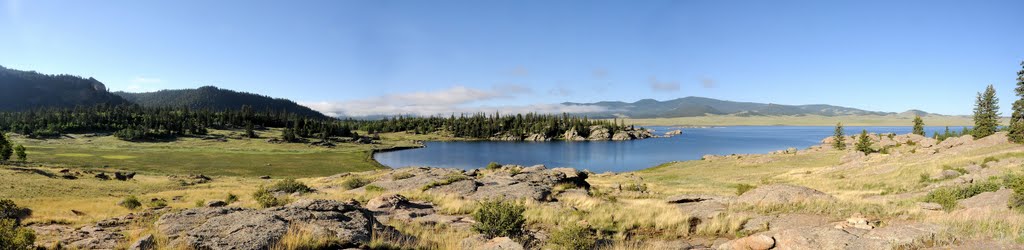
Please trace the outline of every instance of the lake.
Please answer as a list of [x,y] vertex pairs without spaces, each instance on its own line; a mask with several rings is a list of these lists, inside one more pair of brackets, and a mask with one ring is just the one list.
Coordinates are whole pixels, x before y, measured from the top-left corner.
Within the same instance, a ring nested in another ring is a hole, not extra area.
[[[684,134],[668,138],[653,138],[641,140],[624,141],[568,142],[563,141],[543,142],[494,142],[490,141],[468,142],[426,142],[424,148],[379,153],[374,156],[377,161],[392,168],[412,166],[424,166],[468,169],[485,167],[490,162],[525,165],[543,164],[549,167],[570,167],[590,170],[598,173],[608,171],[619,172],[639,170],[674,161],[696,160],[707,154],[723,155],[732,154],[761,154],[792,147],[802,149],[819,144],[822,139],[833,135],[834,126],[735,126],[708,128],[681,128]],[[855,135],[865,128],[868,132],[907,134],[913,129],[909,126],[901,127],[845,127],[846,135]],[[659,135],[678,128],[670,127],[651,127]],[[927,134],[944,131],[946,127],[926,127]],[[959,127],[950,130],[960,131]]]

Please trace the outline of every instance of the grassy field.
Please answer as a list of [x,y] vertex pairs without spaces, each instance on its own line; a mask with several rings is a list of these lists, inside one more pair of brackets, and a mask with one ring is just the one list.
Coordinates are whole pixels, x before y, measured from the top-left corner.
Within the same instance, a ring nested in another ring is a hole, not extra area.
[[[174,141],[137,143],[121,141],[111,136],[90,137],[83,135],[73,135],[59,139],[36,140],[15,135],[11,136],[14,141],[26,145],[30,162],[53,166],[100,169],[104,168],[167,174],[199,174],[225,176],[247,176],[302,177],[325,176],[343,172],[361,171],[386,168],[371,159],[370,152],[375,149],[385,149],[398,146],[415,146],[412,140],[422,139],[416,135],[382,135],[384,139],[381,144],[366,144],[340,143],[334,148],[318,147],[300,143],[273,144],[265,141],[281,134],[276,130],[259,131],[261,139],[229,139],[225,142],[195,138],[180,138]],[[230,134],[238,131],[211,131],[212,134]]]
[[[625,123],[646,126],[770,126],[774,125],[797,126],[833,126],[839,122],[847,126],[911,126],[913,118],[893,115],[889,116],[818,116],[814,115],[804,116],[770,116],[746,117],[727,115],[710,115],[697,117],[661,118],[641,119],[626,119]],[[929,116],[923,118],[926,126],[973,126],[973,120],[966,116]],[[1004,118],[1003,124],[1009,123]]]

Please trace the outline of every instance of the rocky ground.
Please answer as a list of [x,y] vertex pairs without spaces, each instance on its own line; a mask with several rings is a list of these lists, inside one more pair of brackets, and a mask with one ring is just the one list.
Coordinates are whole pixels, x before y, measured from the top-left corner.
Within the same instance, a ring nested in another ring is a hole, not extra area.
[[[346,174],[301,180],[316,190],[311,193],[277,194],[296,201],[275,208],[253,208],[253,202],[224,207],[225,203],[209,202],[206,207],[151,209],[82,226],[40,223],[29,226],[40,234],[40,246],[52,246],[56,241],[67,247],[86,249],[143,249],[166,248],[205,249],[289,249],[289,241],[331,238],[330,248],[515,249],[559,249],[565,246],[554,238],[569,225],[584,225],[598,248],[607,249],[924,249],[929,248],[1024,249],[1024,217],[1009,205],[1015,194],[1005,176],[1018,172],[1024,158],[1021,146],[1007,143],[1003,133],[976,140],[967,136],[941,141],[914,135],[871,135],[876,153],[832,150],[830,137],[820,145],[803,150],[791,149],[760,155],[705,156],[703,160],[670,164],[634,173],[592,173],[585,170],[509,165],[469,170],[420,167]],[[517,201],[525,205],[526,229],[522,236],[514,238],[488,238],[474,232],[472,212],[480,201],[495,199]],[[1001,183],[946,203],[928,200],[935,192],[987,183]],[[851,149],[855,138],[845,138]]]

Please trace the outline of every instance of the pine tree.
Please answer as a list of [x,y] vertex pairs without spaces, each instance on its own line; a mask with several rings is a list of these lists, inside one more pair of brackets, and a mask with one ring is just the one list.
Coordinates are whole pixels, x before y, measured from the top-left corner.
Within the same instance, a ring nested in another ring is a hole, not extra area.
[[246,137],[251,138],[257,138],[257,134],[254,132],[254,128],[252,122],[250,121],[246,121],[245,130]]
[[18,161],[24,162],[27,160],[27,156],[26,149],[24,146],[19,144],[15,147],[14,148],[15,155],[17,156]]
[[843,127],[841,123],[837,123],[834,134],[833,148],[839,150],[845,150],[846,146],[845,142],[845,138],[843,130]]
[[925,135],[923,119],[919,116],[915,116],[915,118],[913,121],[914,125],[913,126],[913,132],[911,133],[923,136]]
[[870,138],[866,130],[862,130],[862,133],[858,136],[858,141],[855,146],[857,151],[860,151],[866,153],[864,154],[869,154],[873,152],[873,150],[871,147],[872,143]]
[[974,119],[975,123],[974,134],[975,138],[978,139],[994,134],[998,128],[998,120],[999,116],[998,109],[998,100],[993,86],[989,84],[985,91],[977,94],[976,106],[974,110]]
[[9,161],[13,153],[13,148],[8,145],[0,145],[0,161]]
[[[1017,72],[1017,85],[1015,89],[1015,94],[1021,98],[1014,102],[1012,107],[1013,111],[1010,122],[1009,131],[1009,138],[1011,142],[1018,143],[1024,143],[1024,69]],[[1024,68],[1024,60],[1021,63],[1022,68]]]

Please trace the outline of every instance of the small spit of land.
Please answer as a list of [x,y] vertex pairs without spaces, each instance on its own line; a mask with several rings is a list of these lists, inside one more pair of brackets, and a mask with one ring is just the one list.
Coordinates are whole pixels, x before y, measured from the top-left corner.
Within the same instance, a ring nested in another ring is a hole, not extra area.
[[[123,143],[100,137],[35,141],[15,136],[14,140],[29,145],[33,163],[9,165],[0,170],[0,196],[33,211],[22,223],[38,233],[37,245],[48,247],[97,248],[128,248],[134,244],[164,248],[218,249],[228,245],[246,249],[309,249],[303,247],[330,246],[387,249],[521,249],[597,247],[603,249],[824,249],[1019,248],[1024,240],[1024,214],[1017,210],[1024,160],[1024,146],[1008,143],[1004,132],[976,140],[969,135],[940,141],[915,135],[870,135],[875,153],[867,154],[853,150],[855,137],[846,138],[847,150],[832,149],[830,137],[812,148],[755,155],[707,156],[702,160],[669,163],[642,171],[622,173],[591,173],[585,170],[496,164],[469,171],[428,167],[393,169],[351,163],[365,161],[368,146],[338,146],[330,150],[299,144],[268,144],[264,140],[244,139],[188,151],[176,145],[200,146],[206,141],[187,139],[169,143]],[[523,229],[510,238],[478,234],[484,222],[480,211],[506,211],[487,202],[496,197],[522,205]],[[299,168],[307,163],[287,159],[329,157],[324,155],[341,155],[334,166]],[[266,156],[231,151],[234,147],[265,148]],[[396,134],[384,140],[384,146],[419,135]],[[98,168],[76,167],[129,159],[137,160]],[[234,167],[229,164],[249,157],[258,165]],[[141,206],[131,209],[121,205],[129,197],[137,198]],[[123,182],[114,178],[127,172],[138,172]],[[181,168],[201,162],[219,167]],[[301,155],[263,164],[290,153]],[[145,160],[146,155],[164,151],[161,157]],[[301,177],[294,183],[282,177]],[[96,177],[103,173],[109,180]]]

